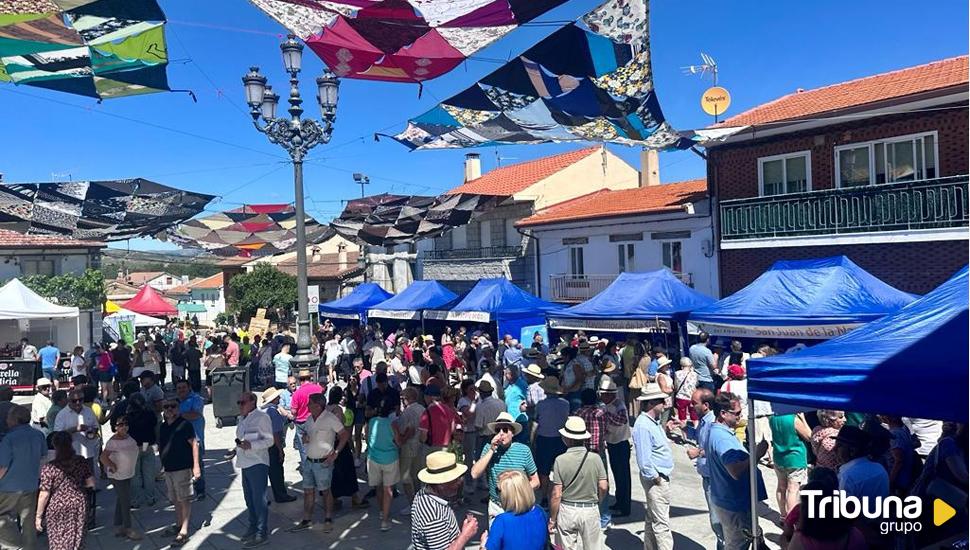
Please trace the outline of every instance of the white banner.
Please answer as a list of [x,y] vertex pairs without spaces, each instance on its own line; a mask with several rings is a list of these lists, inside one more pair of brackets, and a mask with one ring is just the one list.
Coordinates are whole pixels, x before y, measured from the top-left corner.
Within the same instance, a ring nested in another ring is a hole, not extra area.
[[692,323],[696,324],[699,329],[713,336],[756,338],[826,340],[845,334],[862,325],[862,323],[846,323],[823,325],[764,326],[723,324],[693,320]]
[[356,314],[333,313],[324,311],[319,311],[319,316],[321,319],[325,319],[329,318],[334,319],[355,319],[360,320],[360,315]]
[[670,332],[670,325],[668,321],[659,319],[649,320],[599,319],[579,319],[549,318],[549,327],[558,330],[588,330],[610,332],[632,332],[639,333]]
[[424,312],[424,319],[429,320],[460,321],[468,322],[489,323],[491,319],[490,313],[477,311],[453,311],[429,310]]
[[371,317],[404,320],[416,320],[420,319],[421,313],[418,311],[392,310],[370,309],[367,314],[369,318]]

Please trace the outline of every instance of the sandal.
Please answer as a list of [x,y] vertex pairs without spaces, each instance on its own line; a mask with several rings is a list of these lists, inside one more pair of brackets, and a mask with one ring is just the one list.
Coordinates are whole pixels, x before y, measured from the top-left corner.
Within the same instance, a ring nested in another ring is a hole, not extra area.
[[179,533],[179,529],[176,525],[172,525],[164,529],[161,536],[168,537],[177,536]]
[[174,538],[170,545],[172,547],[178,547],[182,546],[188,542],[190,536],[180,534]]

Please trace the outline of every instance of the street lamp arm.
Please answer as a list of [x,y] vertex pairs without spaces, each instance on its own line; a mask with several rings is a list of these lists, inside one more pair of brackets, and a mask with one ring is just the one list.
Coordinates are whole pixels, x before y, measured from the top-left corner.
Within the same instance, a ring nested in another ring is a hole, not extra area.
[[289,119],[280,118],[269,120],[263,119],[263,124],[258,118],[252,122],[255,128],[266,136],[270,142],[281,146],[287,151],[294,162],[300,162],[312,148],[318,145],[328,143],[332,134],[332,121],[326,121],[322,124],[310,119],[301,119],[297,126]]

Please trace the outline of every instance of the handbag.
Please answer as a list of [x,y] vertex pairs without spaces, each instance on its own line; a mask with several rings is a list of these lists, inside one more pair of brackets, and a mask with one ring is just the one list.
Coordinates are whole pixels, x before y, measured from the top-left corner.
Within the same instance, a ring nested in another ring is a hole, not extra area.
[[644,362],[648,359],[643,357],[640,361],[634,371],[629,384],[629,387],[633,389],[642,389],[649,381],[648,375],[646,374]]

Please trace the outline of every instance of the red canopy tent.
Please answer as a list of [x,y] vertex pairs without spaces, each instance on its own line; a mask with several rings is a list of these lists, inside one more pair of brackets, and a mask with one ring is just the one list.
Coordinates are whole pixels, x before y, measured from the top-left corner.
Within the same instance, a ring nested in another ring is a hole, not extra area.
[[145,315],[159,317],[177,316],[178,312],[176,308],[170,304],[152,287],[145,285],[133,298],[122,305],[123,308]]

